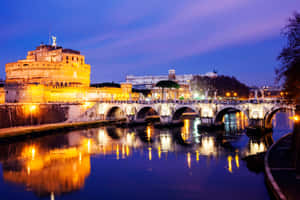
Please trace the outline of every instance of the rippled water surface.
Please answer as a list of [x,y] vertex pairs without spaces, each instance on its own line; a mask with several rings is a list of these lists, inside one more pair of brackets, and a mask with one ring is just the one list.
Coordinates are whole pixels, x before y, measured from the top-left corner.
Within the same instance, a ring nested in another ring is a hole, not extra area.
[[292,124],[286,114],[280,113],[275,116],[273,123],[275,127],[274,133],[260,138],[250,138],[240,130],[244,125],[243,116],[235,115],[224,116],[226,132],[216,132],[210,133],[198,130],[198,125],[202,123],[198,118],[191,120],[186,119],[183,126],[170,129],[156,129],[152,124],[145,127],[126,128],[106,127],[92,128],[84,130],[71,131],[66,133],[55,133],[42,137],[17,141],[1,142],[0,147],[1,177],[0,184],[1,199],[131,199],[246,199],[268,199],[269,195],[264,180],[264,174],[250,167],[243,158],[266,150],[274,141],[290,131]]

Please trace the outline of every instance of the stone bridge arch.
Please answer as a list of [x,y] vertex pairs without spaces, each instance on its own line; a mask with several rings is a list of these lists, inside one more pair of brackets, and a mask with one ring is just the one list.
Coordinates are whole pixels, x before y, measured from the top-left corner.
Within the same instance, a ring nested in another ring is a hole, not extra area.
[[136,113],[136,120],[144,120],[147,118],[145,117],[152,116],[160,116],[159,112],[152,106],[150,105],[146,105],[148,106],[143,106],[138,109]]
[[267,111],[264,117],[264,126],[270,128],[272,127],[272,120],[276,113],[279,112],[287,112],[291,111],[294,115],[295,109],[295,108],[291,106],[285,106],[281,105],[283,106],[276,106],[272,107],[268,112]]
[[112,105],[114,106],[109,107],[106,112],[104,116],[106,120],[114,120],[119,119],[126,118],[126,114],[124,110],[123,110],[121,106],[116,105]]
[[172,121],[174,120],[178,120],[182,117],[184,113],[188,113],[188,112],[197,114],[198,116],[199,114],[199,113],[198,109],[193,106],[187,105],[183,105],[181,106],[175,107],[172,113]]
[[226,114],[232,112],[242,112],[246,117],[249,122],[249,117],[247,111],[241,107],[235,106],[226,106],[219,109],[219,110],[215,115],[214,119],[214,123],[218,124],[218,123],[222,122],[223,118],[225,115]]

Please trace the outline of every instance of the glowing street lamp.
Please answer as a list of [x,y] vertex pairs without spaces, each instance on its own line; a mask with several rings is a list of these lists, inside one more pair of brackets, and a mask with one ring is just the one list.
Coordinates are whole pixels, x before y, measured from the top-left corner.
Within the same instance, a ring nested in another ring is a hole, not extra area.
[[230,97],[230,92],[226,92],[226,97]]
[[35,111],[37,107],[36,105],[31,105],[29,108],[29,109],[31,113]]

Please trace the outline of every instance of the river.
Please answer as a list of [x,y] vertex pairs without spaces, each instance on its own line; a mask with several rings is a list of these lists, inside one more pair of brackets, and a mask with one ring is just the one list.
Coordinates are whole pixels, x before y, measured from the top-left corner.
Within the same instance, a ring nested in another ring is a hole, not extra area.
[[200,119],[185,119],[182,127],[175,127],[171,129],[157,129],[152,124],[144,127],[126,128],[120,128],[111,126],[85,129],[66,132],[55,132],[41,137],[18,140],[0,141],[0,173],[2,177],[0,181],[1,199],[130,199],[149,199],[153,200],[166,199],[266,199],[270,198],[264,179],[264,173],[250,166],[243,158],[258,153],[266,151],[271,144],[285,134],[291,131],[293,126],[289,114],[283,113],[276,114],[273,120],[274,132],[262,138],[249,138],[242,129],[248,124],[240,113],[231,113],[224,116],[225,132],[207,132],[199,130]]

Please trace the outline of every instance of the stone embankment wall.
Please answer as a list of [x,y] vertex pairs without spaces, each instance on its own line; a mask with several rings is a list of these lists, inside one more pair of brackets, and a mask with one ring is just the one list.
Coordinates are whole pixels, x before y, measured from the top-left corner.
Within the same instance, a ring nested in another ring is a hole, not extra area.
[[66,121],[70,117],[74,118],[82,112],[80,105],[72,104],[73,105],[67,104],[4,104],[0,105],[0,128],[4,128],[18,126],[36,125],[40,124],[55,123],[62,122]]

